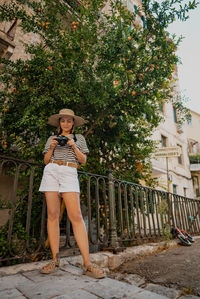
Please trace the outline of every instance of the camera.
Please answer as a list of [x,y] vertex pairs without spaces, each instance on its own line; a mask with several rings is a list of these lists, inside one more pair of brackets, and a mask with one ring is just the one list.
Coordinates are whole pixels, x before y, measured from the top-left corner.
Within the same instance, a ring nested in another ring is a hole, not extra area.
[[58,141],[58,145],[63,146],[65,146],[69,139],[68,137],[64,136],[59,136],[54,139],[57,141]]

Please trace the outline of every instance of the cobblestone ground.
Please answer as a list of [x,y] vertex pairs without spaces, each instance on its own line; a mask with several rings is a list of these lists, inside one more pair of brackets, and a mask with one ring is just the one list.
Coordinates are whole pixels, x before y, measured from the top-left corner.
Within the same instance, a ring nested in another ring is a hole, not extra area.
[[200,239],[198,239],[189,247],[178,245],[177,247],[165,250],[164,251],[155,253],[149,256],[134,259],[125,263],[118,268],[117,272],[122,274],[121,277],[126,277],[126,279],[130,279],[130,273],[132,276],[136,275],[137,279],[142,278],[141,283],[145,288],[145,285],[149,285],[154,284],[166,287],[175,289],[182,290],[183,294],[189,294],[193,295],[200,296]]

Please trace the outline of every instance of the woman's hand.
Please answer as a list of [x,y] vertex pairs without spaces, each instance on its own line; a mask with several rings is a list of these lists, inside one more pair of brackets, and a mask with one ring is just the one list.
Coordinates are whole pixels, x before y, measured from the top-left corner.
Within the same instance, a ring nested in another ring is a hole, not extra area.
[[74,149],[76,148],[76,147],[74,139],[71,138],[67,136],[67,138],[70,140],[66,143]]
[[54,150],[54,149],[57,145],[58,143],[59,142],[54,139],[57,137],[53,137],[50,142],[50,149]]

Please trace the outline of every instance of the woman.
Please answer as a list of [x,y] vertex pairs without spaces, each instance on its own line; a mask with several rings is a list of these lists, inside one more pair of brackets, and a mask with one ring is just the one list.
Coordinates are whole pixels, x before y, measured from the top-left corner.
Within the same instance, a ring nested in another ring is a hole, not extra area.
[[58,114],[50,116],[49,123],[53,126],[58,127],[60,136],[66,136],[67,140],[65,145],[59,145],[59,141],[53,136],[49,137],[45,146],[44,152],[44,160],[45,166],[39,191],[44,192],[46,198],[48,219],[47,220],[47,228],[49,241],[52,254],[52,261],[46,265],[41,269],[41,273],[46,274],[50,274],[59,268],[59,260],[58,256],[59,250],[59,238],[60,234],[59,229],[59,221],[60,205],[59,194],[61,194],[66,207],[68,216],[72,224],[74,235],[83,259],[83,274],[85,274],[97,278],[105,277],[103,270],[90,262],[88,239],[87,234],[80,207],[80,199],[79,195],[80,191],[77,170],[79,164],[86,164],[88,150],[85,139],[81,134],[74,134],[74,128],[82,125],[87,122],[83,118],[76,116],[72,110],[68,109],[61,109]]

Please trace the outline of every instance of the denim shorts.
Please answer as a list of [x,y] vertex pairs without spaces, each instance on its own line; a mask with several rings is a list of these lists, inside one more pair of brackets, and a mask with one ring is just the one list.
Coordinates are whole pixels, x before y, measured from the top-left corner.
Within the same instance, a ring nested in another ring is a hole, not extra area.
[[42,180],[40,186],[39,191],[43,192],[50,191],[56,191],[60,193],[65,192],[76,192],[80,193],[80,189],[78,177],[77,170],[76,168],[63,165],[59,165],[54,163],[50,163],[45,166],[43,173]]

